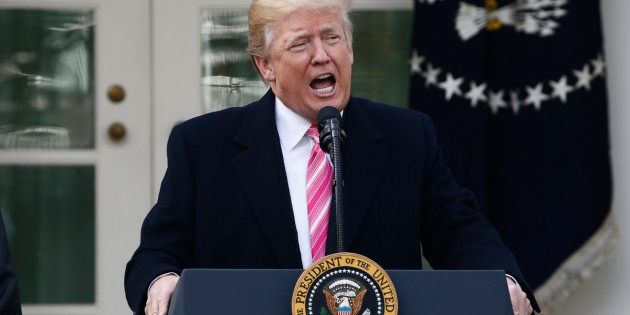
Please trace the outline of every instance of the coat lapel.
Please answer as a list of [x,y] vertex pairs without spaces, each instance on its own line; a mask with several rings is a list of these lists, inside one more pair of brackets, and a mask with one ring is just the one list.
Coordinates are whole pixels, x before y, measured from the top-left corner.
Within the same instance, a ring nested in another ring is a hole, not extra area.
[[237,176],[250,203],[255,212],[264,233],[280,263],[282,268],[301,268],[301,261],[296,229],[281,148],[275,120],[275,96],[270,90],[264,97],[250,107],[234,140],[239,144],[244,147],[244,151],[233,159],[233,163]]
[[[344,198],[344,248],[348,250],[357,234],[364,216],[371,205],[389,158],[389,153],[381,142],[384,137],[367,113],[360,100],[352,98],[344,111],[344,129],[347,135],[343,158]],[[335,252],[336,241],[327,242],[327,252]],[[329,226],[334,226],[334,220],[331,220]]]

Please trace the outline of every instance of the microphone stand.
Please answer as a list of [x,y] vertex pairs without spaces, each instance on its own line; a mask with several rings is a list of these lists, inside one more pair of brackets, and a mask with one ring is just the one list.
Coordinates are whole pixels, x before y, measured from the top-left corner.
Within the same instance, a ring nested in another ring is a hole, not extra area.
[[341,142],[342,132],[340,127],[340,123],[338,119],[332,119],[330,123],[332,139],[331,158],[333,166],[333,188],[335,209],[337,233],[337,252],[344,252],[343,231],[343,215],[344,211],[343,196],[342,159]]
[[344,252],[344,246],[343,215],[344,211],[343,196],[342,147],[345,143],[345,133],[341,127],[341,116],[338,110],[331,106],[326,106],[319,111],[318,116],[318,129],[320,133],[320,145],[323,150],[330,154],[333,167],[333,185],[332,189],[335,208],[335,218],[337,242],[337,252]]

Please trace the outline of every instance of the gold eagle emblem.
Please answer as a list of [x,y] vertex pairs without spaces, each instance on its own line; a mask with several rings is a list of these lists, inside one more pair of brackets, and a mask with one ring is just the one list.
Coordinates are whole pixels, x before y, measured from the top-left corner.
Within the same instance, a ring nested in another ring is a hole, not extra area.
[[364,288],[359,284],[351,279],[345,278],[343,279],[337,280],[331,283],[323,290],[328,308],[332,315],[358,315],[362,307],[364,297],[368,290]]

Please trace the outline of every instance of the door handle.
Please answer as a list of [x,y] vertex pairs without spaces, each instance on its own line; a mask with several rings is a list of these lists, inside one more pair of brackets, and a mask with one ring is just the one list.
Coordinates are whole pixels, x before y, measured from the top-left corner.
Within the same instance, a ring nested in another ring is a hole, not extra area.
[[126,128],[124,124],[120,122],[115,122],[111,124],[110,125],[108,129],[108,134],[110,139],[115,142],[120,142],[124,140],[127,134],[127,132]]

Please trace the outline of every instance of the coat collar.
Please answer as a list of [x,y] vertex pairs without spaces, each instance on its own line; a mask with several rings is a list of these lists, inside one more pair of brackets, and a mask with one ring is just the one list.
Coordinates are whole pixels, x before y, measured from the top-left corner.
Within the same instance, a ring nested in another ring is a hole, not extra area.
[[250,203],[260,223],[262,230],[278,260],[281,268],[302,268],[296,229],[280,143],[275,121],[274,101],[276,96],[270,90],[258,101],[249,106],[239,130],[233,140],[245,149],[232,160],[237,176]]

